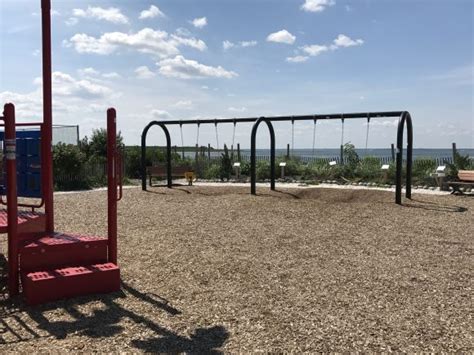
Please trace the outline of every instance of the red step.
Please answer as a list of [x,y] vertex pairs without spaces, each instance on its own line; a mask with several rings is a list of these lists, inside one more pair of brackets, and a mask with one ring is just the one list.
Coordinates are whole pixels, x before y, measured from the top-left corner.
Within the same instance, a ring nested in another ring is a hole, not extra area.
[[107,262],[107,238],[74,234],[53,233],[32,241],[25,242],[20,248],[20,270],[23,272],[28,272],[53,269],[71,266],[83,265],[100,264]]
[[[45,214],[38,212],[34,212],[27,210],[18,210],[18,219],[17,217],[18,225],[18,233],[31,233],[35,232],[37,233],[45,230]],[[7,209],[0,209],[0,233],[7,233],[8,226],[7,213]]]
[[117,265],[110,263],[97,264],[55,269],[26,273],[28,272],[22,272],[22,281],[23,291],[26,301],[29,305],[33,305],[79,296],[94,294],[114,292],[120,290],[120,271]]

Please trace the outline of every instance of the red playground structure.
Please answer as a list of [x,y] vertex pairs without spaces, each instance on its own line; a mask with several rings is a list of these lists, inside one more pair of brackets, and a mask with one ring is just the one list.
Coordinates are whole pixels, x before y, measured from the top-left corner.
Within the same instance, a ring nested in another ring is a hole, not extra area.
[[[9,103],[4,106],[3,121],[4,132],[0,132],[0,137],[3,141],[4,163],[4,186],[0,188],[0,195],[6,195],[6,202],[0,197],[0,203],[6,204],[6,209],[0,209],[0,233],[8,233],[8,290],[10,298],[19,295],[21,289],[28,304],[33,305],[81,295],[112,292],[120,290],[120,271],[117,265],[117,203],[122,197],[121,178],[121,165],[116,145],[116,111],[112,108],[107,111],[107,165],[108,187],[108,236],[104,237],[56,232],[54,226],[53,171],[52,142],[52,76],[51,53],[51,0],[41,0],[42,14],[43,97],[43,122],[29,123],[15,123],[15,106]],[[40,203],[32,204],[18,201],[18,197],[39,199]],[[34,131],[17,131],[17,127],[34,127]],[[44,212],[35,211],[44,206]]]

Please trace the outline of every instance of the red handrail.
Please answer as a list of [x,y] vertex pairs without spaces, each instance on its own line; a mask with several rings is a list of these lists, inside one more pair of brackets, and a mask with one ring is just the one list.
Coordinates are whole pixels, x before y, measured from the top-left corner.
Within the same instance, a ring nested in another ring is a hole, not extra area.
[[7,184],[7,213],[8,253],[8,289],[10,297],[17,295],[19,292],[19,268],[17,234],[18,230],[18,224],[17,178],[16,159],[16,140],[15,117],[15,108],[13,104],[9,103],[4,106],[5,138],[5,148],[6,168],[7,176],[6,180]]
[[116,160],[117,155],[116,148],[116,110],[110,107],[107,111],[107,168],[108,190],[108,258],[110,262],[117,264],[117,175],[116,171],[117,167]]

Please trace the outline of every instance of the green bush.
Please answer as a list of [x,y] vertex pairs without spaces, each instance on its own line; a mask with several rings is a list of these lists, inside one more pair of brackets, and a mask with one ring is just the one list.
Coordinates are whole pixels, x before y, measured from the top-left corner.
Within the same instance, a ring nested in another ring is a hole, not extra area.
[[413,161],[412,172],[412,183],[414,184],[427,185],[431,185],[435,183],[434,179],[430,175],[435,172],[437,166],[435,161],[431,159],[416,159]]
[[270,179],[270,164],[268,161],[260,160],[262,161],[257,161],[256,166],[256,178],[257,180],[261,180]]
[[220,177],[221,172],[221,168],[220,164],[210,164],[206,167],[205,168],[203,174],[205,179],[212,180],[219,179]]
[[86,164],[86,156],[77,146],[60,143],[53,147],[53,169],[55,188],[58,190],[69,190],[86,189],[90,187],[90,182],[84,171]]
[[358,178],[365,180],[380,180],[382,174],[381,170],[381,166],[380,159],[373,157],[365,157],[360,160],[355,170],[354,175]]
[[242,161],[241,164],[241,175],[250,176],[250,162],[246,161]]
[[281,175],[280,168],[279,164],[282,162],[286,162],[285,171],[285,176],[290,177],[299,176],[303,175],[304,170],[305,166],[301,161],[301,159],[293,157],[289,158],[284,157],[280,157],[276,159],[276,176],[280,176]]
[[454,154],[454,159],[453,163],[446,163],[446,164],[448,168],[448,176],[452,178],[457,178],[458,172],[460,170],[469,170],[474,169],[474,160],[473,160],[467,155],[464,156],[460,154],[457,150]]
[[224,151],[221,156],[220,161],[220,171],[219,176],[221,180],[224,180],[224,178],[228,181],[232,175],[233,167],[232,163],[233,159],[233,154],[229,155],[229,151],[228,150],[227,145],[224,144]]

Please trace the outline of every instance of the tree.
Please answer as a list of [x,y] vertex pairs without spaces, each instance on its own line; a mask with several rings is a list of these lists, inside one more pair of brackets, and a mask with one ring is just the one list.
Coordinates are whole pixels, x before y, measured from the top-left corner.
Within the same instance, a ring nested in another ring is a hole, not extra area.
[[[80,143],[81,150],[85,153],[88,159],[93,158],[107,158],[107,130],[103,128],[94,129],[90,138],[90,139],[86,136]],[[123,143],[123,139],[120,132],[118,132],[117,137],[117,149],[123,149],[124,145]]]

